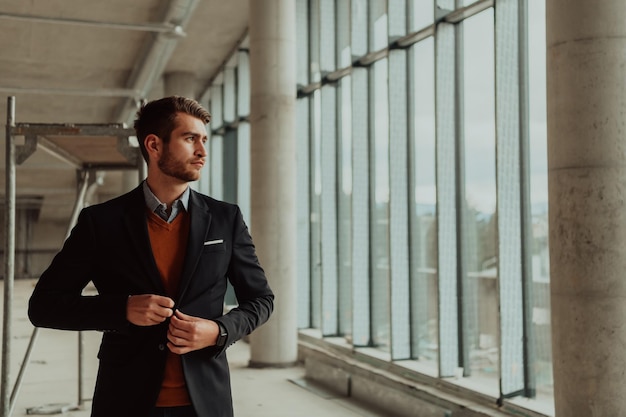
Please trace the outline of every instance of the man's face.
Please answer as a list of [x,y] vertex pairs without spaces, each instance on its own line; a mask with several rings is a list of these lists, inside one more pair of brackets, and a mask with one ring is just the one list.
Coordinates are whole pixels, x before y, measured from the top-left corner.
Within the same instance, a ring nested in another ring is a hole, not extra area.
[[157,162],[158,166],[163,173],[169,176],[180,180],[184,182],[197,181],[200,177],[200,172],[205,162],[206,154],[205,144],[207,140],[207,135],[206,128],[201,120],[189,115],[182,113],[178,113],[176,120],[177,127],[171,133],[169,142],[163,144],[163,151],[161,156]]

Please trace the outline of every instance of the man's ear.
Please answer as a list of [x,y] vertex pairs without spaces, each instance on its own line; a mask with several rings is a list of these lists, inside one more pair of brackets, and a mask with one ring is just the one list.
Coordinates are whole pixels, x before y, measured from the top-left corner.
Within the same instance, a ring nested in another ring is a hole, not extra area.
[[144,145],[146,149],[148,154],[158,157],[158,155],[162,148],[162,143],[159,137],[153,134],[148,134],[144,140]]

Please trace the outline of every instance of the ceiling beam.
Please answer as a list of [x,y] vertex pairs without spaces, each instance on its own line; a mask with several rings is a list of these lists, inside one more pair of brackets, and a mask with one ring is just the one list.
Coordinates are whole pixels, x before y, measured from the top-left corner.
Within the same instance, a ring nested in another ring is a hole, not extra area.
[[0,92],[12,95],[26,94],[37,95],[64,95],[73,96],[96,97],[128,97],[137,98],[142,95],[138,90],[115,88],[105,89],[77,89],[40,87],[34,88],[35,87],[4,86],[0,85]]
[[[144,49],[127,82],[127,89],[136,90],[141,93],[139,100],[135,98],[127,98],[118,108],[115,120],[124,123],[130,123],[135,112],[140,104],[140,100],[148,96],[155,83],[161,76],[169,60],[177,45],[179,39],[158,32],[144,45]],[[163,18],[163,24],[178,26],[184,29],[190,20],[199,0],[171,0]]]
[[61,24],[87,26],[112,29],[117,29],[139,31],[145,31],[159,33],[165,33],[177,37],[184,37],[186,35],[182,27],[168,22],[158,23],[141,23],[137,24],[131,23],[126,23],[72,19],[56,17],[50,17],[16,14],[0,12],[0,19],[38,23]]

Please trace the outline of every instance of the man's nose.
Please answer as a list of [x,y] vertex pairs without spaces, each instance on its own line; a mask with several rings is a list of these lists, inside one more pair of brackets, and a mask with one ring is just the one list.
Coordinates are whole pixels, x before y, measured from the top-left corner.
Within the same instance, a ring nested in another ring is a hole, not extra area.
[[196,147],[196,156],[205,157],[207,154],[206,149],[206,145],[204,142],[200,141],[198,141],[198,145]]

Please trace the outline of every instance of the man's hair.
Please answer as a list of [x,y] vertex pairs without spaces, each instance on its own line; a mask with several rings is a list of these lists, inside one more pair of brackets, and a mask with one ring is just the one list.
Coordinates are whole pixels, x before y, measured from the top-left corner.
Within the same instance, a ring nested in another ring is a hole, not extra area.
[[179,96],[171,96],[156,100],[143,104],[137,112],[134,123],[134,127],[139,144],[140,150],[145,161],[148,162],[148,154],[144,144],[144,140],[148,135],[153,134],[162,139],[165,143],[169,142],[171,133],[176,127],[176,118],[178,113],[184,113],[200,119],[205,124],[209,124],[211,116],[208,111],[205,109],[195,100]]

